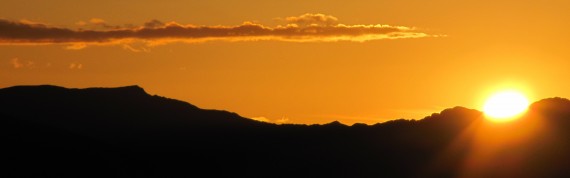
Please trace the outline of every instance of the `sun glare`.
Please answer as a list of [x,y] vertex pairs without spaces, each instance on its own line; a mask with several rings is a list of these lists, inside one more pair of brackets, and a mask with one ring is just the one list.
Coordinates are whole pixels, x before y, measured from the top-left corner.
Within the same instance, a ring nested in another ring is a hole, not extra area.
[[526,111],[529,105],[529,101],[524,95],[517,91],[505,91],[496,93],[486,100],[483,109],[484,112],[487,117],[488,118],[494,121],[507,121],[512,120],[519,116]]

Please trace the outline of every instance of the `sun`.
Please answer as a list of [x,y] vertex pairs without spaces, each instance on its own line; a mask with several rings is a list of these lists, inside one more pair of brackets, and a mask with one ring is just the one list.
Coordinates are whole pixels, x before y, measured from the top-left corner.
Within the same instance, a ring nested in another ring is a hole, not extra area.
[[484,105],[483,110],[485,114],[490,120],[497,121],[507,121],[512,120],[524,113],[527,109],[529,105],[529,101],[521,92],[515,91],[504,91],[496,93],[486,100]]

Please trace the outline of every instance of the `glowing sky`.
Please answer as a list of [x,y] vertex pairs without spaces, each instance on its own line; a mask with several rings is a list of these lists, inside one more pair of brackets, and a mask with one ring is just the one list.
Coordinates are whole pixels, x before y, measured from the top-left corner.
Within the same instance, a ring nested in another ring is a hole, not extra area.
[[532,101],[553,96],[570,97],[570,84],[566,81],[570,74],[570,22],[570,1],[562,0],[533,1],[521,0],[492,1],[488,0],[470,0],[462,1],[440,0],[427,1],[411,0],[386,1],[358,0],[348,2],[319,0],[303,1],[245,0],[241,1],[216,0],[206,1],[175,0],[171,1],[140,1],[128,0],[76,1],[54,0],[50,1],[4,0],[0,3],[0,86],[51,84],[67,87],[112,87],[138,84],[150,93],[186,101],[203,108],[230,110],[244,116],[276,122],[301,123],[325,123],[337,120],[349,124],[357,122],[373,123],[400,118],[420,118],[449,107],[460,106],[480,109],[486,96],[495,91],[507,88],[522,90]]

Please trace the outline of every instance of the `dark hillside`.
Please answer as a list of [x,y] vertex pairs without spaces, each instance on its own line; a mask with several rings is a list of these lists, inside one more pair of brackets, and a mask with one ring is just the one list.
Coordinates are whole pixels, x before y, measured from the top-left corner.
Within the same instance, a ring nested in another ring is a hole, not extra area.
[[[5,139],[4,161],[11,165],[2,174],[25,177],[185,177],[205,174],[213,176],[296,177],[478,177],[498,176],[535,177],[569,176],[564,165],[570,165],[570,101],[560,98],[546,99],[533,104],[528,114],[518,121],[506,124],[491,123],[485,120],[481,112],[461,107],[450,108],[420,120],[397,120],[371,125],[358,124],[347,126],[337,122],[321,125],[278,125],[251,120],[230,112],[214,110],[204,110],[185,102],[147,94],[143,89],[137,86],[109,88],[70,89],[54,86],[18,86],[0,89],[0,112],[2,134]],[[484,166],[469,167],[470,161],[478,152],[475,146],[486,145],[500,145],[511,140],[508,133],[523,132],[530,125],[539,125],[541,129],[536,129],[522,141],[492,149],[505,152],[496,157],[488,157]],[[489,169],[511,159],[518,161],[514,166],[516,174],[510,169]]]

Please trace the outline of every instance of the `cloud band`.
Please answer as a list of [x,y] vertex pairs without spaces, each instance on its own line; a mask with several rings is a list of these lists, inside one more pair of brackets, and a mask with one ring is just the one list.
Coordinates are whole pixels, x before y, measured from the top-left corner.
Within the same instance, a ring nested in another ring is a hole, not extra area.
[[302,42],[356,41],[360,42],[374,40],[388,39],[419,38],[432,36],[410,27],[383,25],[351,25],[339,24],[336,17],[319,14],[305,14],[298,17],[288,17],[284,19],[288,24],[271,27],[256,23],[248,22],[235,26],[205,26],[185,25],[174,22],[164,23],[157,20],[153,20],[137,27],[118,27],[107,29],[89,30],[54,27],[39,23],[33,23],[25,21],[12,21],[0,19],[0,44],[75,44],[79,43],[98,44],[116,44],[127,43],[139,40],[149,45],[154,45],[172,42],[200,42],[213,40],[234,41],[248,41],[269,40]]

